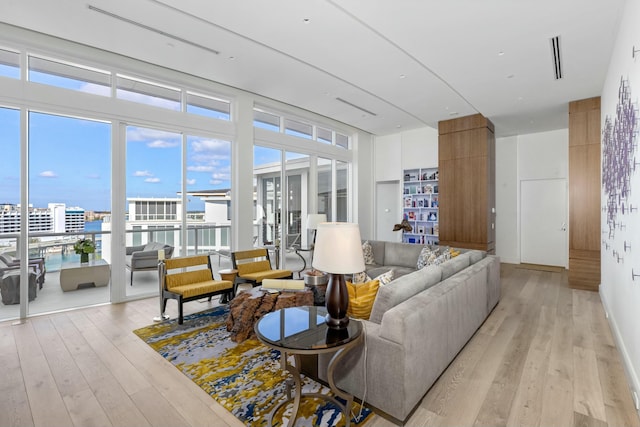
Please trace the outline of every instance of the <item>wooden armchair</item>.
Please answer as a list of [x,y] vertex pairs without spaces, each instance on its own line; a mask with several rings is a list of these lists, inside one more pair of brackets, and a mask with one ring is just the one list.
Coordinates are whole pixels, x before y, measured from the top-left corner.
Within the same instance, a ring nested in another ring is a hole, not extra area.
[[168,298],[177,300],[179,308],[178,324],[183,324],[183,303],[207,297],[224,294],[230,294],[234,297],[234,286],[232,282],[227,280],[215,280],[211,266],[210,256],[204,255],[167,259],[159,263],[160,274],[163,285],[162,299],[164,313]]
[[232,252],[231,257],[233,266],[238,272],[236,283],[251,283],[253,287],[260,285],[263,279],[293,279],[293,271],[281,269],[272,269],[268,250],[265,248],[257,248],[249,250]]

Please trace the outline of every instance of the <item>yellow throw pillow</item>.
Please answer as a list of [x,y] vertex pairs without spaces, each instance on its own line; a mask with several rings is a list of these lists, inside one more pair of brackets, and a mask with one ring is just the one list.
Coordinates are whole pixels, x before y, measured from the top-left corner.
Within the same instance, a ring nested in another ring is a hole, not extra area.
[[353,284],[347,281],[346,283],[349,296],[349,300],[348,315],[351,317],[368,320],[370,316],[373,304],[375,300],[379,287],[379,280],[372,280],[365,283]]

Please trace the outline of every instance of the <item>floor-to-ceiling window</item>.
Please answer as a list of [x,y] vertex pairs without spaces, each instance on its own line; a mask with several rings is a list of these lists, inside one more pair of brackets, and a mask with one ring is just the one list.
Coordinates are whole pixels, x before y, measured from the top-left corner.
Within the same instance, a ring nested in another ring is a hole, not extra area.
[[187,208],[186,212],[190,229],[188,235],[188,253],[208,251],[228,250],[231,244],[230,237],[232,202],[230,195],[231,189],[231,142],[223,139],[188,136],[187,141],[186,168]]
[[[314,114],[303,112],[307,117],[294,117],[295,108],[286,105],[287,115],[265,110],[254,116],[256,129],[270,133],[263,148],[276,156],[269,161],[249,163],[230,158],[236,136],[250,132],[241,116],[258,97],[239,90],[128,58],[105,56],[103,52],[45,36],[33,39],[26,30],[16,30],[20,48],[0,46],[0,105],[7,107],[2,110],[2,161],[13,166],[0,168],[0,175],[8,186],[0,189],[0,206],[11,205],[13,214],[18,216],[12,245],[14,254],[19,254],[18,236],[27,236],[27,230],[20,230],[20,212],[27,212],[36,232],[53,232],[55,225],[62,226],[67,237],[86,235],[96,243],[96,252],[90,257],[107,263],[111,274],[106,286],[93,289],[90,280],[63,294],[66,298],[91,296],[79,305],[96,303],[91,294],[105,289],[107,297],[103,301],[119,301],[157,293],[157,274],[150,273],[150,289],[139,294],[136,277],[132,287],[125,266],[125,246],[145,245],[151,238],[175,247],[174,256],[193,252],[235,248],[245,237],[231,232],[235,191],[245,194],[244,184],[235,190],[230,178],[232,166],[238,168],[240,176],[254,172],[256,179],[254,205],[262,210],[255,222],[255,244],[275,246],[278,241],[282,249],[301,240],[306,214],[316,210],[320,200],[310,195],[318,189],[318,174],[309,171],[320,157],[332,164],[339,160],[349,164],[352,160],[348,138],[342,140],[327,118],[320,127],[308,118]],[[57,169],[76,166],[73,196],[81,197],[85,188],[93,188],[83,201],[63,200],[66,187]],[[62,268],[62,255],[77,256],[72,249],[59,247],[57,265],[46,272],[45,289],[60,288],[57,268]],[[48,142],[61,140],[54,145],[59,150],[49,155],[43,149]],[[107,193],[110,198],[106,207],[94,205],[94,201]],[[82,130],[91,124],[104,130],[92,136]],[[326,206],[335,211],[335,190],[331,189]],[[73,228],[84,220],[86,224],[100,224],[100,229]],[[62,123],[76,124],[75,132],[64,134]],[[38,191],[46,191],[52,202],[37,200]],[[7,318],[23,316],[24,304]],[[30,173],[20,182],[20,164]],[[32,312],[43,312],[34,305],[39,296],[28,309]],[[84,165],[94,168],[93,174],[84,174]],[[52,167],[39,166],[45,160],[50,160]],[[269,108],[281,105],[274,101],[267,101]],[[0,253],[6,240],[0,237]],[[96,188],[98,182],[106,184],[106,188]],[[305,163],[300,171],[295,161]],[[10,304],[0,310],[18,308]],[[243,138],[241,145],[253,142]],[[58,308],[78,306],[73,303]]]
[[108,271],[108,264],[103,260],[101,227],[102,215],[111,211],[111,124],[99,121],[30,111],[28,116],[29,214],[29,251],[45,258],[46,272],[45,281],[38,288],[37,297],[29,303],[29,314],[35,314],[110,301],[107,276],[98,280],[96,275],[89,274],[77,276],[77,269],[81,267],[80,256],[74,249],[74,245],[78,240],[85,239],[91,241],[95,249],[89,256],[90,263],[83,270],[94,269]]
[[[173,253],[177,256],[181,253],[180,232],[182,205],[179,195],[181,191],[182,149],[182,134],[139,126],[126,126],[126,185],[127,227],[135,228],[136,232],[126,234],[128,252],[133,253],[133,247],[143,251],[143,247],[150,243],[164,244],[173,247]],[[126,288],[127,295],[133,295],[157,292],[157,285],[156,281],[142,280],[145,275],[143,268],[149,269],[149,265],[134,260],[128,260],[134,273],[128,275],[129,284]],[[136,282],[136,272],[140,279]]]

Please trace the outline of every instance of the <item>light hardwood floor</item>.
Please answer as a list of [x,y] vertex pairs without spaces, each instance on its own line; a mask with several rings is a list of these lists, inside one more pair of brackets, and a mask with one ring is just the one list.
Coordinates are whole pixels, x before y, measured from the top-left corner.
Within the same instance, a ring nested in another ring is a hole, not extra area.
[[[488,319],[428,393],[406,425],[413,426],[517,426],[640,426],[640,421],[634,409],[618,351],[615,346],[597,293],[568,289],[566,274],[530,270],[502,265],[502,300]],[[149,324],[158,311],[158,299],[147,299],[124,304],[108,305],[32,318],[20,326],[7,322],[0,323],[0,426],[238,426],[243,425],[193,383],[133,334],[132,330]],[[191,302],[185,305],[185,313],[206,309],[210,303]],[[391,426],[391,422],[376,416],[367,427]],[[168,313],[175,317],[178,309],[169,301]]]

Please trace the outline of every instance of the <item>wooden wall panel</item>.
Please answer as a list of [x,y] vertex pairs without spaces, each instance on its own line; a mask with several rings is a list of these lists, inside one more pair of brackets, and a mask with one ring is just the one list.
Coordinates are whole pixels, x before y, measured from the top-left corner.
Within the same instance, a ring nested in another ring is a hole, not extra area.
[[440,244],[466,248],[481,249],[491,251],[495,250],[495,231],[492,225],[494,221],[492,210],[495,205],[495,139],[492,123],[480,114],[466,117],[439,122],[439,187],[440,191],[439,206],[440,217],[439,222],[440,231],[439,236]]
[[569,258],[569,284],[571,288],[597,290],[600,282],[600,244],[601,212],[600,208],[601,182],[600,174],[601,164],[600,132],[600,98],[592,98],[584,100],[571,102],[569,106]]

